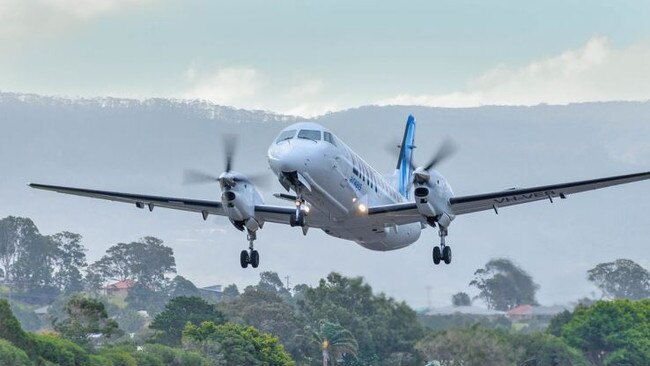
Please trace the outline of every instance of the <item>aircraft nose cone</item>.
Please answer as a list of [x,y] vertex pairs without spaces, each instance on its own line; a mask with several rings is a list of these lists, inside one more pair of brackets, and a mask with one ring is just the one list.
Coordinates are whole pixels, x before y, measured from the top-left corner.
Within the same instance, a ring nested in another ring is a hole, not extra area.
[[305,155],[299,152],[297,147],[291,146],[291,144],[287,142],[274,145],[269,148],[268,153],[269,164],[272,170],[276,173],[298,171],[304,164]]

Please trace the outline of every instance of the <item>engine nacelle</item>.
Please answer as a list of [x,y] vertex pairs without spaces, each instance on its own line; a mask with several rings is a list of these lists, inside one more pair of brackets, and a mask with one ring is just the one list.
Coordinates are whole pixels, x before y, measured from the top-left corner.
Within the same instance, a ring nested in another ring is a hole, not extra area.
[[256,230],[259,226],[249,222],[250,219],[254,220],[255,206],[252,196],[246,194],[246,191],[241,192],[241,191],[228,190],[223,192],[222,191],[221,199],[223,207],[230,220],[238,229],[243,230],[244,225],[248,228],[254,228]]
[[432,188],[425,185],[422,185],[415,188],[414,194],[415,198],[415,202],[419,212],[426,217],[431,224],[437,222],[440,226],[447,227],[449,226],[454,218],[454,216],[448,213],[446,199],[444,195]]

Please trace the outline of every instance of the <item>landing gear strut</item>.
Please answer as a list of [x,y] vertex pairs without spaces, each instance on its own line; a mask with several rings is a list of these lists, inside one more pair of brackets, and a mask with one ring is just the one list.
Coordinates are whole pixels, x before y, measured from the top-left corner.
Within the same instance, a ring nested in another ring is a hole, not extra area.
[[452,252],[450,247],[445,244],[445,238],[447,235],[447,229],[439,225],[440,246],[434,246],[432,255],[434,264],[437,265],[442,261],[446,264],[450,264],[452,259]]
[[306,226],[305,225],[305,202],[303,199],[299,198],[296,201],[296,208],[295,213],[290,216],[290,226],[293,227],[297,226],[302,227]]
[[254,268],[257,268],[259,265],[259,255],[258,251],[254,250],[254,241],[256,238],[256,233],[253,231],[248,231],[248,235],[247,237],[249,241],[249,250],[242,250],[240,254],[240,263],[242,268],[247,268],[249,264]]

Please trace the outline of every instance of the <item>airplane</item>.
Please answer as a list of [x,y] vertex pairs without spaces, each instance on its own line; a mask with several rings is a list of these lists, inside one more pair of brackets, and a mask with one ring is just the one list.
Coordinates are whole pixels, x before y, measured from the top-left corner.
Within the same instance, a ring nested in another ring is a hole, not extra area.
[[504,207],[544,200],[563,199],[572,194],[627,183],[650,179],[650,172],[646,172],[566,183],[524,188],[516,188],[489,193],[465,196],[455,196],[449,184],[435,167],[453,153],[453,147],[446,142],[426,165],[416,167],[413,157],[416,121],[411,114],[406,122],[395,173],[384,176],[375,170],[329,129],[313,122],[300,122],[284,128],[268,148],[268,164],[287,193],[280,193],[273,196],[294,202],[288,206],[266,204],[257,188],[257,179],[232,170],[234,146],[231,138],[226,139],[226,169],[219,177],[195,171],[186,171],[186,179],[191,182],[218,182],[221,189],[220,200],[204,200],[125,193],[31,183],[29,187],[62,193],[134,204],[139,209],[159,207],[200,213],[205,221],[209,215],[226,216],[235,228],[247,234],[249,249],[240,251],[240,267],[259,267],[259,253],[253,246],[259,230],[268,222],[299,227],[306,236],[309,228],[320,229],[330,236],[355,242],[370,250],[385,251],[400,249],[417,241],[423,229],[430,227],[437,228],[441,243],[433,246],[432,257],[434,264],[451,263],[452,251],[446,240],[451,223],[458,216],[481,211],[492,210],[496,213]]

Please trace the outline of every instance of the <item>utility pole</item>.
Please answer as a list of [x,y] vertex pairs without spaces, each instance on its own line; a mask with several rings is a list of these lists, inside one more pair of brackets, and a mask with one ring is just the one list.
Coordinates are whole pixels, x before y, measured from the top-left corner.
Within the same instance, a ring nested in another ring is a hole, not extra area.
[[290,282],[290,276],[287,275],[285,278],[286,280],[286,289],[289,291],[291,291]]

